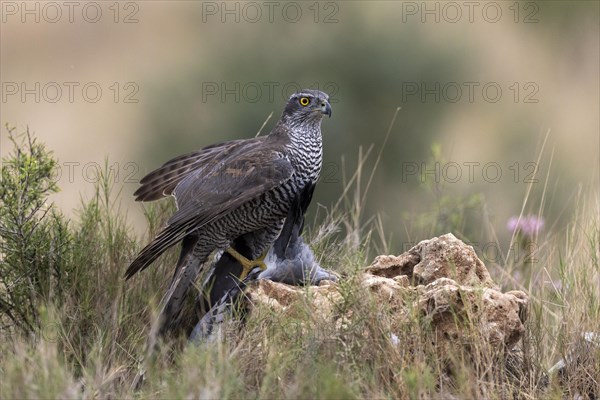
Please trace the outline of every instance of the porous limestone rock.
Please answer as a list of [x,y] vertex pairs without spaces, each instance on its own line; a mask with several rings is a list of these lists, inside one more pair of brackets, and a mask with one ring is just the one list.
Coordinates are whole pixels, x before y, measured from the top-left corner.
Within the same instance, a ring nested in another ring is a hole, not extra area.
[[[379,256],[363,273],[358,275],[359,287],[374,296],[378,304],[386,304],[393,313],[389,317],[397,321],[391,325],[400,326],[416,309],[424,322],[429,324],[430,340],[443,354],[452,344],[461,343],[468,347],[471,341],[485,339],[489,345],[511,349],[521,339],[527,314],[528,295],[520,291],[501,292],[492,280],[484,264],[477,256],[472,247],[465,244],[450,233],[442,236],[422,241],[400,256]],[[287,313],[293,303],[302,300],[318,318],[334,322],[342,318],[352,318],[352,315],[340,315],[338,306],[343,299],[339,284],[325,281],[319,286],[307,287],[294,287],[270,281],[258,281],[246,290],[251,310],[258,305],[267,306],[273,311]]]

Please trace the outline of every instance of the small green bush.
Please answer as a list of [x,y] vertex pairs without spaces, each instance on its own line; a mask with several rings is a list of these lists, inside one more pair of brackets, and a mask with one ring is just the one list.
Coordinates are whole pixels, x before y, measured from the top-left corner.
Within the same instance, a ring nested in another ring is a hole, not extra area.
[[51,301],[60,305],[65,299],[72,275],[71,251],[72,239],[66,219],[48,201],[48,196],[58,190],[53,174],[56,162],[43,144],[38,143],[31,135],[29,131],[18,135],[12,127],[8,132],[8,137],[14,148],[12,152],[2,160],[0,192],[0,321],[5,331],[18,333],[26,336],[32,334],[40,326],[39,305]]

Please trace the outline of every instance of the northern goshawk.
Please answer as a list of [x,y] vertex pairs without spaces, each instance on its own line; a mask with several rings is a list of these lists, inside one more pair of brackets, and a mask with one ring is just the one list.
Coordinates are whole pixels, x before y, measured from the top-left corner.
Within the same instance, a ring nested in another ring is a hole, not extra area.
[[[177,324],[187,292],[196,280],[209,256],[214,250],[224,250],[243,266],[242,279],[255,267],[266,268],[264,258],[283,227],[287,214],[304,192],[312,193],[320,172],[322,161],[321,121],[324,115],[332,116],[328,95],[318,90],[303,90],[291,96],[281,117],[269,135],[216,144],[171,160],[141,180],[142,185],[135,193],[137,201],[149,201],[172,195],[176,198],[177,210],[154,240],[142,250],[126,271],[126,279],[147,267],[166,250],[181,241],[181,253],[169,288],[162,302],[161,320],[165,322],[159,328],[162,334]],[[231,247],[232,241],[243,237],[247,247],[248,259]]]

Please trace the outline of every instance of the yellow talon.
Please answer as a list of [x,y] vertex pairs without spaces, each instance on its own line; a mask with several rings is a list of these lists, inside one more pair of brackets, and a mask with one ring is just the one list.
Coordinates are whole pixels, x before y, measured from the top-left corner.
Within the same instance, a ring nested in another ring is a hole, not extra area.
[[250,260],[242,255],[232,247],[229,247],[226,251],[242,265],[243,269],[239,279],[242,280],[256,267],[260,267],[262,270],[266,270],[267,267],[264,261],[269,250],[267,250],[259,257],[255,260]]

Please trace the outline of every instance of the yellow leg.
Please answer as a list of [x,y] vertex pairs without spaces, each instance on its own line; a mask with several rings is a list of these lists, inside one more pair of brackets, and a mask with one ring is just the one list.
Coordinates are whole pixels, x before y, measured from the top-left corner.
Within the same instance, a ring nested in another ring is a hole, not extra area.
[[265,251],[260,257],[255,260],[250,260],[239,253],[233,247],[229,247],[226,251],[242,265],[243,269],[239,279],[242,280],[256,267],[260,267],[262,270],[266,270],[267,267],[264,261],[269,250],[265,250]]

